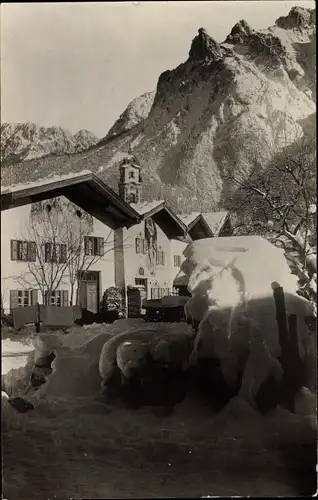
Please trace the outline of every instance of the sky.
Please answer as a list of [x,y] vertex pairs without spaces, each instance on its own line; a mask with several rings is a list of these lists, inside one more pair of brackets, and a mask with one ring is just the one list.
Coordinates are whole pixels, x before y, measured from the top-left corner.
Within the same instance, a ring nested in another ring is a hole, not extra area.
[[159,2],[33,3],[17,4],[1,3],[1,122],[30,122],[45,126],[60,126],[74,133],[80,129],[88,129],[99,137],[104,136],[132,99],[156,88],[158,78],[162,72],[175,67],[186,60],[192,40],[200,27],[204,27],[211,36],[220,42],[224,40],[236,22],[244,18],[255,30],[273,25],[278,16],[287,15],[294,4],[314,9],[314,2],[289,0],[243,1],[194,1]]

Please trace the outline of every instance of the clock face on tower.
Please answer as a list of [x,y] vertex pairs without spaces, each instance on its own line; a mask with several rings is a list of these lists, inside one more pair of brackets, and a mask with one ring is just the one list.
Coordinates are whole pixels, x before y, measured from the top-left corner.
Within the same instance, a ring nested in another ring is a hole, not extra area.
[[128,196],[128,202],[131,203],[136,203],[136,194],[132,193],[131,192]]

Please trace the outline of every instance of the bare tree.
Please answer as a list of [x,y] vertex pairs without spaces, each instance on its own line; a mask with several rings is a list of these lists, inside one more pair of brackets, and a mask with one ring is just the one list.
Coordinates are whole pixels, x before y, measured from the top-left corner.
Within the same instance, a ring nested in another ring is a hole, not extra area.
[[[12,250],[22,253],[22,260],[27,260],[27,270],[14,279],[23,286],[31,288],[36,285],[41,292],[44,304],[49,304],[51,295],[64,283],[70,284],[71,292],[70,301],[72,305],[75,296],[78,304],[78,295],[77,291],[81,273],[86,272],[107,253],[114,249],[114,243],[111,229],[106,238],[94,238],[90,237],[93,227],[93,218],[71,202],[62,202],[58,197],[44,202],[33,204],[28,224],[20,241],[13,242],[21,247]],[[94,243],[98,241],[98,248],[94,248]]]
[[316,256],[316,238],[317,234],[316,223],[316,140],[303,138],[302,140],[277,154],[264,171],[257,164],[247,178],[239,178],[235,173],[228,176],[237,188],[235,195],[227,202],[227,206],[235,213],[234,234],[260,234],[271,240],[274,244],[283,248],[293,270],[298,275],[301,292],[308,298],[316,299],[316,275],[317,271]]

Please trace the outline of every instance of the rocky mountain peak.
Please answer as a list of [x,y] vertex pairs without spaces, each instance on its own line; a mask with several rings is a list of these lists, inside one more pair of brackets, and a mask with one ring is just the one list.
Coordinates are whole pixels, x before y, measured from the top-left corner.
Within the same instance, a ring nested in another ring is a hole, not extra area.
[[226,43],[230,43],[232,44],[239,43],[243,43],[246,41],[247,37],[251,36],[251,35],[253,31],[252,29],[247,22],[243,19],[236,23],[232,29],[226,40]]
[[[233,173],[244,178],[259,165],[265,169],[277,151],[290,145],[304,134],[314,136],[315,132],[316,47],[314,19],[315,11],[294,7],[287,16],[278,20],[275,25],[261,30],[252,29],[245,20],[240,20],[233,28],[224,43],[219,44],[201,27],[192,42],[188,58],[173,69],[163,72],[159,77],[156,90],[142,95],[131,102],[98,146],[74,155],[71,162],[68,154],[80,151],[73,136],[61,141],[55,130],[52,139],[32,128],[35,132],[31,150],[22,149],[30,144],[25,131],[18,129],[15,134],[10,126],[7,134],[17,138],[17,151],[21,150],[20,163],[8,165],[6,177],[11,182],[21,182],[32,179],[38,175],[44,176],[89,168],[116,190],[118,183],[118,167],[128,152],[136,156],[144,173],[143,192],[146,201],[165,198],[178,212],[197,211],[213,211],[236,189],[231,180]],[[63,151],[63,156],[55,157]]]
[[198,35],[193,39],[189,53],[189,59],[204,60],[217,61],[222,59],[222,54],[220,46],[218,42],[217,42],[210,36],[208,34],[204,28],[200,28],[198,31]]
[[297,6],[292,8],[287,16],[282,16],[276,20],[276,25],[281,28],[288,29],[302,29],[307,28],[311,25],[315,24],[315,9],[307,9]]

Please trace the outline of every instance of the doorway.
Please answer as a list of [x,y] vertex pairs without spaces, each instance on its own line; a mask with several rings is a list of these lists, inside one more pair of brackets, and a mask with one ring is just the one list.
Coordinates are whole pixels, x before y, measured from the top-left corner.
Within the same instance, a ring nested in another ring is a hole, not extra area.
[[99,288],[100,280],[100,271],[88,271],[86,272],[81,272],[79,278],[79,304],[81,308],[86,310],[94,314],[97,314],[99,310],[100,296]]

